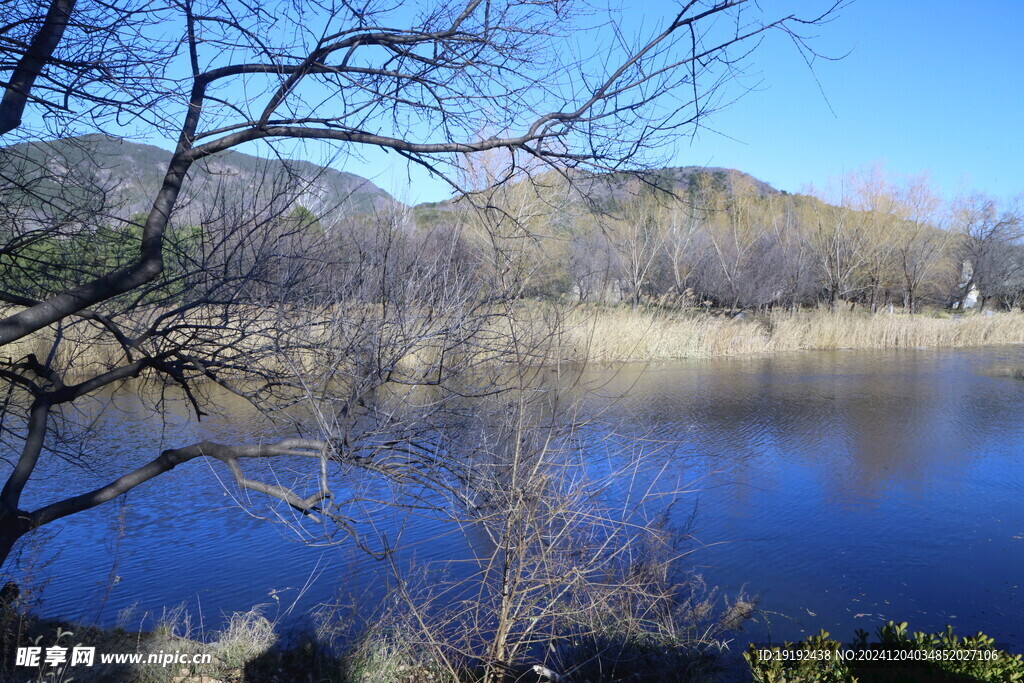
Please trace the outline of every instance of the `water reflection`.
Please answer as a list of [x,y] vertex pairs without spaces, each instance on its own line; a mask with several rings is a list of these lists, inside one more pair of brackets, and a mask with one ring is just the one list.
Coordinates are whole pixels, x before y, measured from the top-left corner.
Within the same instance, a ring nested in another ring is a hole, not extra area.
[[662,455],[688,467],[703,466],[709,486],[700,496],[699,538],[709,543],[728,540],[737,542],[708,548],[701,556],[707,578],[737,591],[743,585],[764,595],[763,608],[784,614],[751,631],[750,638],[793,637],[823,627],[847,639],[855,628],[872,627],[881,618],[911,621],[915,628],[939,629],[948,622],[967,632],[982,629],[1019,647],[1023,639],[1018,581],[1024,562],[1024,476],[1021,459],[1024,448],[1024,383],[986,376],[979,371],[996,364],[1022,364],[1020,348],[969,351],[829,353],[628,368],[608,384],[609,394],[626,385],[631,389],[616,409],[622,414],[617,429],[626,437],[642,435],[678,441]]
[[[823,627],[844,640],[857,628],[873,628],[880,619],[909,620],[915,629],[937,630],[950,622],[963,632],[983,630],[1017,649],[1024,649],[1020,579],[1024,556],[1024,382],[982,374],[988,366],[1024,364],[1024,351],[1016,347],[960,351],[847,352],[591,368],[564,395],[576,399],[587,426],[575,435],[591,452],[595,469],[615,467],[614,459],[643,445],[650,472],[663,470],[675,482],[698,481],[695,560],[709,583],[760,594],[767,617],[746,632],[749,639],[794,638]],[[40,607],[47,615],[94,618],[113,624],[119,611],[138,601],[138,615],[189,600],[211,629],[224,614],[267,601],[276,610],[272,589],[301,588],[312,574],[320,576],[299,602],[299,613],[346,590],[369,596],[384,582],[382,566],[348,548],[315,549],[297,542],[285,529],[254,519],[238,507],[217,479],[227,473],[197,460],[130,494],[120,535],[116,506],[68,518],[54,541],[39,550],[41,560],[58,556]],[[152,422],[150,411],[125,396],[117,435],[92,445],[106,462],[94,476],[56,466],[44,474],[46,485],[35,489],[41,503],[47,485],[77,490],[163,448],[204,438],[249,440],[261,428],[238,417],[211,419],[197,426],[171,408],[164,426]],[[469,557],[474,541],[433,519],[397,515],[378,524],[409,543],[407,557],[422,562]],[[113,574],[122,578],[100,601]]]

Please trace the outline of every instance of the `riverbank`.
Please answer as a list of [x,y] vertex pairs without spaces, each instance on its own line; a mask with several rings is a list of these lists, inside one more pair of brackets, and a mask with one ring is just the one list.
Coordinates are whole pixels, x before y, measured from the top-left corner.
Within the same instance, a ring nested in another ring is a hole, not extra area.
[[562,359],[576,361],[648,361],[780,353],[807,350],[935,348],[965,347],[1024,343],[1024,314],[1004,312],[957,315],[942,313],[910,315],[903,314],[815,311],[735,316],[698,312],[677,312],[653,309],[577,307],[567,312],[556,352]]
[[[2,680],[158,683],[241,683],[245,681],[318,681],[337,683],[469,683],[484,680],[480,671],[470,668],[452,674],[423,652],[416,654],[394,640],[396,634],[383,631],[361,638],[356,646],[340,654],[311,635],[282,646],[272,624],[258,610],[232,615],[228,626],[208,641],[194,638],[178,613],[149,632],[104,629],[72,623],[40,620],[3,610],[0,620],[2,627]],[[889,622],[876,628],[874,635],[861,630],[848,645],[829,638],[827,631],[795,644],[749,646],[744,653],[723,649],[714,654],[708,651],[695,662],[693,650],[664,644],[646,650],[642,658],[620,663],[637,680],[773,683],[784,680],[790,683],[925,680],[971,681],[977,683],[1016,681],[1024,674],[1024,657],[998,648],[992,639],[982,634],[958,637],[950,626],[940,634],[910,633],[908,624]],[[544,682],[573,680],[541,665],[508,667],[508,679]],[[605,681],[622,680],[617,674],[589,670],[586,680]],[[588,662],[576,663],[585,670]]]
[[[318,634],[282,636],[259,608],[231,615],[225,630],[210,634],[197,633],[187,613],[170,609],[152,631],[130,631],[120,628],[100,628],[66,621],[44,620],[0,606],[0,681],[75,681],[79,683],[241,683],[248,681],[314,681],[326,683],[471,683],[502,680],[565,681],[570,680],[524,656],[500,667],[507,675],[495,677],[495,669],[482,666],[481,659],[462,656],[458,634],[448,643],[436,642],[425,648],[386,618],[341,647]],[[742,664],[738,652],[667,641],[627,643],[603,640],[586,649],[592,656],[573,662],[574,669],[588,673],[587,680],[604,681],[622,680],[622,668],[633,672],[638,680],[731,681]],[[608,648],[626,660],[607,662]],[[463,666],[451,667],[454,660],[463,661]],[[436,656],[444,650],[448,657]]]

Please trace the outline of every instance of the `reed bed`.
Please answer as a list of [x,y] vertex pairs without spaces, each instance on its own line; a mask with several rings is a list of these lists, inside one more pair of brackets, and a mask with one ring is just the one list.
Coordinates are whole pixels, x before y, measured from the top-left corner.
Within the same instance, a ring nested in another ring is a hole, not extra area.
[[660,360],[776,353],[809,350],[959,347],[1024,343],[1024,313],[1001,313],[938,317],[924,315],[878,314],[821,311],[773,313],[769,315],[732,318],[713,314],[618,308],[592,309],[577,308],[568,314],[559,354],[564,360],[603,361]]
[[[810,350],[960,347],[1024,343],[1024,313],[967,314],[959,316],[816,311],[733,317],[712,313],[641,308],[582,306],[559,307],[547,303],[516,306],[512,318],[492,314],[472,337],[469,346],[457,353],[466,366],[518,359],[518,363],[537,366],[556,361],[646,361],[765,354]],[[223,312],[191,311],[178,322],[181,328],[163,342],[213,347],[221,360],[252,369],[309,373],[345,361],[346,354],[368,340],[349,340],[348,345],[330,337],[355,327],[371,333],[378,322],[371,308],[359,307],[330,314],[294,311],[283,317],[305,336],[301,344],[284,351],[277,345],[281,311],[244,309],[226,316]],[[124,362],[123,350],[96,323],[81,323],[62,329],[54,360],[72,376],[89,374]],[[442,350],[432,333],[450,322],[435,320],[423,325],[406,322],[399,333],[386,334],[380,327],[375,343],[382,344],[398,370],[413,373],[437,363]],[[42,359],[50,355],[57,331],[49,328],[3,348],[0,357],[14,360],[32,352]],[[196,326],[203,331],[199,339],[192,337]],[[449,363],[455,358],[451,349],[446,354]],[[144,319],[157,312],[147,311]]]

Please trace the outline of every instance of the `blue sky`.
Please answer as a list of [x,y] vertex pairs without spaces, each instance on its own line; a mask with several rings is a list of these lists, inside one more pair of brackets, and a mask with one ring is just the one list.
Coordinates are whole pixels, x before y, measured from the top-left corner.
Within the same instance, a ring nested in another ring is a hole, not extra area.
[[[836,20],[816,30],[815,49],[830,56],[847,55],[839,61],[817,60],[812,74],[792,44],[778,36],[765,41],[752,58],[746,78],[731,85],[734,93],[757,86],[707,122],[719,133],[703,130],[695,140],[682,136],[672,151],[673,164],[721,166],[741,169],[783,190],[798,192],[810,184],[821,187],[831,179],[878,161],[897,174],[929,173],[938,191],[948,199],[963,191],[983,191],[1003,198],[1024,192],[1024,148],[1021,125],[1024,115],[1024,38],[1024,3],[1019,0],[986,0],[976,3],[910,0],[855,0]],[[347,160],[343,169],[373,178],[380,186],[413,201],[439,200],[447,196],[446,186],[415,171],[409,186],[404,166],[390,161],[394,156],[372,155],[368,164]],[[771,0],[763,6],[772,11],[791,6],[821,6],[817,3]]]
[[692,144],[682,140],[675,151],[677,163],[733,167],[750,173],[782,190],[799,191],[809,183],[822,187],[829,179],[879,160],[892,172],[903,174],[929,173],[938,191],[949,199],[960,191],[980,190],[1002,197],[1024,192],[1024,147],[1020,125],[1024,116],[1024,39],[1024,3],[1019,0],[984,0],[980,2],[856,0],[833,22],[821,28],[815,46],[823,53],[848,56],[837,62],[817,61],[812,74],[792,47],[777,39],[764,44],[753,63],[762,80],[760,87],[714,117],[712,125],[724,135],[704,133]]
[[[949,200],[959,192],[982,191],[1004,198],[1024,191],[1023,149],[1020,125],[1024,108],[1024,42],[1018,34],[1024,29],[1024,0],[983,0],[974,4],[944,0],[854,0],[831,22],[816,29],[815,50],[830,56],[845,56],[837,61],[818,59],[810,70],[797,50],[782,34],[770,36],[751,57],[745,75],[726,84],[725,99],[740,98],[712,116],[696,137],[681,135],[666,153],[672,165],[701,165],[737,168],[791,193],[822,186],[844,174],[880,161],[893,174],[929,173],[938,192]],[[340,156],[332,166],[367,177],[402,200],[413,203],[446,199],[451,189],[419,168],[410,169],[397,154],[372,149],[360,151],[365,157]],[[830,0],[759,0],[767,14],[793,10],[807,15]],[[651,22],[655,13],[643,11],[657,6],[659,15],[670,7],[637,0],[608,0],[626,5],[625,24]],[[312,145],[302,157],[323,162]],[[171,140],[146,140],[169,148]],[[265,153],[265,149],[247,148],[251,153]]]

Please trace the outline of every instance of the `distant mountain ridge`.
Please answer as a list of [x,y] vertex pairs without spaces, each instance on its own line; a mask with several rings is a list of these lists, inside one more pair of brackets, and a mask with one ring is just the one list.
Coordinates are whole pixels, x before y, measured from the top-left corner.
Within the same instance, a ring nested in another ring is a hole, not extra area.
[[[275,179],[287,179],[295,204],[300,204],[314,212],[333,210],[338,207],[357,213],[367,213],[382,209],[397,202],[392,196],[366,178],[309,162],[262,158],[235,151],[225,151],[195,163],[182,190],[187,202],[199,210],[219,195],[242,199],[252,199],[254,188],[267,194]],[[29,163],[23,163],[29,174],[62,173],[71,167],[93,176],[94,183],[105,190],[116,208],[113,213],[122,217],[148,211],[162,182],[172,153],[158,147],[102,135],[89,135],[71,139],[22,143],[12,146],[12,150]],[[51,191],[60,192],[55,186]]]
[[758,196],[762,197],[780,194],[780,191],[763,181],[742,171],[720,167],[687,166],[685,167],[668,167],[640,173],[639,176],[659,187],[684,195],[694,188],[701,177],[709,178],[712,182],[733,193],[739,191],[742,185]]
[[[741,171],[721,167],[688,166],[684,167],[668,167],[632,172],[625,171],[608,173],[570,172],[571,188],[566,190],[579,199],[587,199],[590,203],[601,206],[626,200],[643,188],[656,187],[684,198],[697,189],[701,179],[707,180],[716,190],[725,190],[733,194],[743,189],[761,197],[784,194],[767,183]],[[415,207],[418,211],[434,213],[452,209],[456,200],[448,199],[443,201],[422,203]],[[550,184],[545,175],[555,178],[554,183],[567,183],[563,177],[548,173],[536,178],[540,184]]]
[[[184,203],[199,211],[220,194],[243,201],[254,197],[253,188],[268,194],[275,178],[284,178],[289,173],[293,203],[304,206],[315,214],[339,210],[359,214],[381,212],[401,204],[387,192],[361,176],[305,161],[263,158],[235,151],[227,151],[202,160],[193,166],[183,191]],[[166,171],[172,153],[155,146],[102,135],[89,135],[73,139],[22,143],[12,146],[41,172],[63,172],[69,166],[92,174],[97,185],[106,189],[116,207],[114,214],[125,217],[149,210]],[[695,190],[701,178],[708,180],[718,189],[736,193],[741,185],[762,197],[781,194],[770,185],[741,171],[716,167],[688,166],[662,168],[633,173],[573,173],[571,195],[599,207],[626,200],[639,186],[656,186],[684,197]],[[415,206],[417,216],[438,217],[455,208],[454,199],[425,203]],[[58,193],[62,190],[56,186],[50,191]]]

